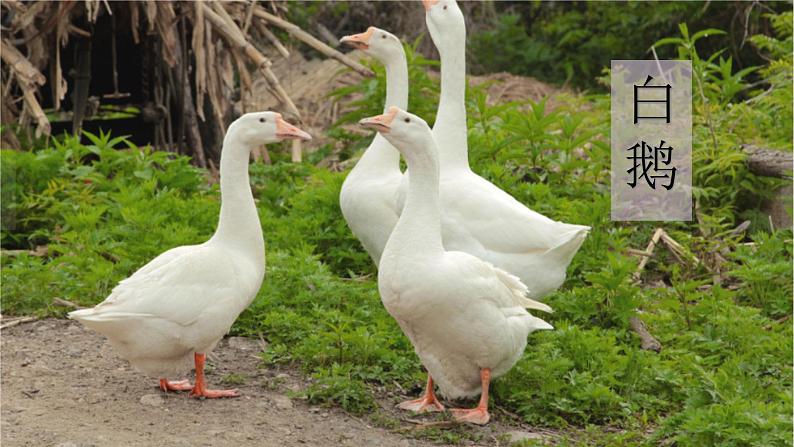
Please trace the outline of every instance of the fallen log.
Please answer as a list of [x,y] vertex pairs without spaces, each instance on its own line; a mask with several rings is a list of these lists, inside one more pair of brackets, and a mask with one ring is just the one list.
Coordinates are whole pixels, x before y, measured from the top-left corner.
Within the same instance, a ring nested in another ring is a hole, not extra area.
[[750,145],[742,145],[743,151],[747,153],[747,164],[750,171],[757,175],[770,177],[783,178],[792,178],[792,166],[794,162],[791,152],[766,149],[760,148]]

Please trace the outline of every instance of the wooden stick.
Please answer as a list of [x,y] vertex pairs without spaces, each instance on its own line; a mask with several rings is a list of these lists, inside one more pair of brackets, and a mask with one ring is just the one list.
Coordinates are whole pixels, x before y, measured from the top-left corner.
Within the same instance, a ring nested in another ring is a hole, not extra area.
[[300,27],[267,12],[262,7],[257,7],[254,11],[254,15],[286,31],[294,37],[327,56],[335,59],[348,66],[359,73],[366,76],[374,76],[373,72],[356,61],[322,42],[300,28]]
[[5,63],[11,66],[17,75],[20,83],[44,85],[47,82],[45,76],[31,64],[29,60],[24,56],[12,45],[4,39],[0,43],[0,55]]
[[649,260],[653,253],[655,248],[664,232],[663,228],[657,228],[652,237],[645,251],[647,254],[642,257],[638,265],[637,271],[634,274],[634,279],[639,280],[641,274],[645,266]]
[[32,316],[27,316],[29,317],[24,317],[18,318],[3,324],[0,324],[0,329],[4,329],[9,328],[15,326],[19,324],[30,322],[38,320],[38,317]]
[[19,85],[23,92],[24,102],[28,111],[33,118],[37,121],[36,136],[39,137],[42,135],[50,135],[51,131],[50,124],[44,112],[34,94],[32,86],[24,82],[20,82]]
[[267,27],[263,21],[254,21],[254,26],[262,35],[266,37],[281,55],[287,60],[290,56],[290,52],[282,43],[274,33]]
[[78,305],[68,300],[57,297],[54,297],[52,301],[53,301],[54,306],[55,305],[72,308],[75,309],[83,309],[84,307]]
[[646,251],[634,249],[632,248],[627,248],[626,250],[629,254],[634,255],[640,256],[647,257],[652,255],[652,253]]
[[[223,17],[205,5],[202,5],[204,14],[209,21],[230,44],[236,45],[256,64],[258,69],[262,72],[266,80],[274,91],[279,99],[287,108],[289,112],[300,121],[301,114],[270,68],[271,61],[248,42],[234,23],[226,21]],[[222,9],[221,3],[213,3],[213,7]]]
[[[683,262],[685,262],[686,250],[676,241],[670,237],[667,233],[663,231],[661,237],[662,241],[666,244],[677,258]],[[700,260],[695,256],[691,254],[691,258],[695,264],[699,264]]]
[[302,145],[300,140],[294,139],[291,146],[291,158],[292,162],[296,163],[300,163],[302,160]]
[[629,320],[630,327],[641,339],[641,348],[644,350],[649,350],[657,352],[657,353],[661,351],[662,345],[656,338],[651,335],[643,321],[637,316],[632,316]]

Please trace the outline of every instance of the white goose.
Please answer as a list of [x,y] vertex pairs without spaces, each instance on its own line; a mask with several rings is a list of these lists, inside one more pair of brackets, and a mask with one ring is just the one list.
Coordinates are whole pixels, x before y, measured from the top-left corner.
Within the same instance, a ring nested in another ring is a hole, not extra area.
[[525,307],[551,312],[551,307],[524,297],[528,289],[518,278],[467,253],[446,250],[442,244],[439,198],[439,165],[434,138],[428,125],[416,116],[392,107],[387,114],[361,120],[361,124],[379,131],[404,155],[411,173],[405,206],[384,251],[379,268],[378,285],[383,304],[412,342],[419,357],[428,371],[427,389],[423,397],[400,404],[401,408],[419,412],[444,410],[433,391],[433,384],[437,382],[441,394],[453,398],[482,394],[477,408],[452,410],[456,419],[477,424],[488,423],[488,389],[490,380],[507,372],[517,361],[525,349],[528,334],[537,329],[553,329],[548,323],[529,314]]
[[[399,153],[381,135],[377,135],[343,183],[340,195],[340,205],[342,213],[351,230],[377,265],[384,247],[399,215],[396,203],[397,192],[402,178],[399,163]],[[391,106],[407,108],[408,98],[408,77],[406,57],[402,44],[397,37],[383,30],[370,26],[364,33],[343,37],[340,41],[362,50],[375,58],[385,65],[387,91],[384,112]]]
[[[468,160],[467,130],[465,100],[465,51],[466,33],[464,17],[454,0],[423,0],[426,11],[426,22],[441,59],[441,95],[433,134],[439,148],[443,241],[446,249],[464,251],[520,277],[530,287],[530,297],[540,298],[555,290],[564,282],[567,267],[589,232],[590,227],[557,222],[533,211],[488,181],[471,171]],[[406,186],[404,181],[398,197],[398,209],[402,208]]]
[[[89,328],[104,334],[121,355],[142,372],[159,379],[163,391],[191,390],[190,396],[211,398],[240,396],[236,390],[207,390],[203,372],[206,355],[227,332],[237,317],[254,299],[264,278],[265,268],[264,239],[249,182],[248,165],[251,150],[259,145],[289,139],[312,139],[308,134],[284,121],[277,112],[246,113],[230,125],[224,140],[220,165],[220,178],[222,203],[218,227],[211,239],[199,245],[177,247],[163,253],[117,285],[107,299],[93,308],[70,312],[69,317],[79,321]],[[168,381],[168,377],[188,369],[192,360],[195,364],[196,378],[194,387],[186,381]]]

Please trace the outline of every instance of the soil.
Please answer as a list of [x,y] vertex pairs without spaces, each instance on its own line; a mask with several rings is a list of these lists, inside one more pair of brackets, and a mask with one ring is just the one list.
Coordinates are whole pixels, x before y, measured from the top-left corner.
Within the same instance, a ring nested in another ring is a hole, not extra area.
[[238,388],[241,398],[200,400],[188,398],[186,393],[162,393],[153,380],[136,371],[115,353],[102,336],[68,320],[50,319],[20,324],[3,330],[0,339],[1,380],[0,411],[0,443],[3,447],[30,446],[82,447],[91,446],[366,446],[401,447],[441,445],[422,438],[416,428],[451,429],[463,445],[501,445],[512,436],[541,436],[534,433],[521,431],[496,409],[492,412],[497,420],[485,427],[461,426],[438,416],[412,417],[392,408],[406,396],[382,396],[380,404],[394,431],[377,427],[370,421],[352,416],[339,409],[311,406],[304,399],[288,396],[308,385],[298,371],[264,369],[258,357],[263,342],[239,337],[225,338],[208,357],[207,379],[211,388]]

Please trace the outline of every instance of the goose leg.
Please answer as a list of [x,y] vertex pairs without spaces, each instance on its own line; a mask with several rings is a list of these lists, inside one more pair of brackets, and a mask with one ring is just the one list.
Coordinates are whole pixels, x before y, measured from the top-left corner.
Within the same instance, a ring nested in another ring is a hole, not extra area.
[[451,411],[455,419],[462,422],[466,422],[481,425],[488,423],[490,417],[488,411],[488,392],[490,380],[490,369],[486,368],[483,368],[480,373],[482,386],[481,398],[477,407],[470,409],[452,409]]
[[201,353],[195,353],[194,355],[196,376],[195,384],[190,393],[190,397],[203,398],[239,397],[240,395],[236,389],[232,390],[213,390],[207,389],[204,377],[204,367],[206,359],[206,355]]
[[173,391],[190,391],[193,387],[188,380],[170,381],[165,378],[161,378],[159,381],[159,385],[160,389],[164,392]]
[[432,378],[429,373],[427,383],[425,394],[418,399],[406,401],[398,404],[398,408],[412,411],[418,413],[440,411],[444,411],[444,407],[438,400],[434,392],[434,386]]

